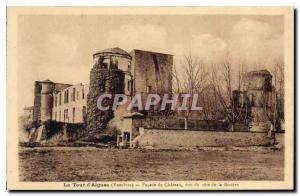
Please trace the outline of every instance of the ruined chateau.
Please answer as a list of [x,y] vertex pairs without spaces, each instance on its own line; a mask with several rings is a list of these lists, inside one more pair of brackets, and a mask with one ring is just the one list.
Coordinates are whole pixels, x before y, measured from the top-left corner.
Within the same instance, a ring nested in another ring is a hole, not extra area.
[[[124,144],[131,146],[139,139],[140,144],[149,145],[149,141],[158,141],[167,135],[161,136],[161,132],[152,129],[147,131],[145,128],[145,122],[142,120],[145,116],[132,110],[130,114],[121,107],[114,111],[110,110],[102,111],[97,108],[97,100],[99,96],[105,93],[116,94],[124,94],[131,97],[138,93],[145,96],[151,93],[162,94],[172,94],[172,77],[173,55],[139,50],[134,50],[129,53],[119,48],[109,48],[93,54],[93,66],[90,72],[90,84],[63,84],[48,80],[40,81],[35,81],[34,96],[34,106],[30,108],[26,107],[26,114],[32,116],[28,118],[42,126],[44,122],[52,121],[70,124],[84,124],[88,132],[92,132],[103,130],[112,118],[119,117],[123,118],[123,123],[120,127],[121,132],[117,139],[118,146]],[[269,115],[271,111],[272,87],[272,75],[266,70],[247,72],[243,78],[241,91],[233,91],[233,110],[236,115],[235,122],[244,124],[248,133],[233,133],[222,132],[222,137],[228,139],[221,142],[234,141],[235,136],[238,145],[248,144],[266,143],[265,138],[265,133],[269,131],[270,123]],[[213,143],[219,140],[218,133],[202,132],[195,133],[190,131],[194,138],[198,138],[195,145],[200,141],[205,140]],[[186,130],[171,132],[167,130],[163,133],[168,135],[169,140],[164,142],[175,142],[182,141],[184,146],[184,139],[175,139],[181,137],[187,139]],[[147,136],[141,137],[145,133],[151,133],[147,140]],[[111,104],[112,100],[108,99],[105,104]],[[244,136],[248,141],[239,139]],[[257,132],[257,134],[248,134],[251,132]]]
[[44,122],[51,120],[60,122],[71,123],[82,123],[86,120],[88,130],[94,131],[101,130],[106,123],[113,117],[112,111],[102,112],[97,107],[97,100],[99,96],[104,93],[110,93],[114,94],[121,93],[131,96],[137,93],[145,94],[152,93],[172,93],[172,75],[173,57],[172,55],[146,51],[138,50],[134,50],[129,53],[119,48],[110,48],[93,54],[93,66],[90,72],[90,85],[79,84],[73,85],[56,83],[49,80],[35,82],[33,116],[33,121]]

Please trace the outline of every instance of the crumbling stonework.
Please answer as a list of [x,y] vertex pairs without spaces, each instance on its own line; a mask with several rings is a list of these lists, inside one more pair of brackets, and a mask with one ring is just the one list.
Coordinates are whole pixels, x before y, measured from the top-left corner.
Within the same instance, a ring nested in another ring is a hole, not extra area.
[[53,98],[53,91],[57,91],[65,88],[71,85],[67,84],[55,83],[49,80],[45,80],[43,81],[36,81],[35,83],[34,92],[34,96],[33,117],[33,121],[36,122],[45,122],[52,119]]
[[150,93],[165,94],[165,93],[172,94],[172,75],[173,59],[173,55],[146,51],[138,50],[136,49],[129,53],[132,55],[132,62],[134,82],[134,93]]
[[242,91],[233,91],[235,113],[239,110],[243,109],[243,113],[244,118],[249,118],[250,124],[250,131],[268,131],[270,128],[270,124],[272,116],[271,112],[272,98],[273,93],[272,90],[272,76],[269,71],[265,70],[257,70],[259,71],[254,71],[246,73],[243,78],[242,85]]
[[[90,73],[90,90],[88,94],[87,101],[87,127],[88,131],[96,131],[103,130],[106,126],[109,121],[113,118],[113,111],[110,109],[106,111],[100,111],[97,106],[97,101],[100,95],[105,93],[109,93],[113,94],[122,93],[124,92],[124,74],[122,70],[116,69],[105,69],[101,68],[99,64],[95,64]],[[112,105],[113,99],[106,99],[101,103],[104,105]]]
[[33,116],[33,121],[35,121],[36,122],[40,120],[41,116],[41,90],[42,86],[41,88],[41,83],[37,81],[35,82],[34,91],[34,99]]

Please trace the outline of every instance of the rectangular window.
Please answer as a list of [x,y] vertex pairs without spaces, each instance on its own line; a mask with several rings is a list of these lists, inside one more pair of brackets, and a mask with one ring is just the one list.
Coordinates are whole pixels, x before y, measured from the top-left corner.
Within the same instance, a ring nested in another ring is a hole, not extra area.
[[101,60],[100,65],[102,69],[108,69],[109,67],[110,62],[110,58],[105,58]]
[[131,72],[131,66],[132,65],[128,64],[128,72]]
[[82,99],[84,99],[85,98],[84,87],[82,89]]
[[64,93],[64,104],[66,104],[67,92],[66,90]]
[[69,103],[69,90],[67,90],[66,93],[67,93],[66,96],[66,103]]
[[75,121],[75,107],[73,107],[72,120],[73,124]]
[[69,122],[68,109],[66,109],[66,121]]
[[84,122],[86,118],[86,106],[83,106],[82,110],[82,114],[83,120],[82,118],[83,122]]
[[153,88],[151,86],[147,86],[146,92],[149,93],[151,92],[151,88]]
[[64,104],[68,103],[67,102],[67,91],[65,91],[64,94]]
[[73,98],[72,96],[72,101],[75,101],[76,90],[77,89],[73,88],[73,94],[72,92]]
[[79,91],[77,91],[77,100],[79,100]]
[[61,92],[59,95],[59,105],[61,105]]
[[129,79],[127,82],[127,89],[130,93],[131,89],[131,81]]
[[61,111],[59,111],[59,121],[61,121]]
[[64,122],[68,122],[69,121],[68,114],[68,109],[65,109],[64,112]]
[[101,84],[100,82],[100,92],[104,92],[105,90],[105,82],[104,80]]
[[66,122],[66,110],[64,110],[64,122]]

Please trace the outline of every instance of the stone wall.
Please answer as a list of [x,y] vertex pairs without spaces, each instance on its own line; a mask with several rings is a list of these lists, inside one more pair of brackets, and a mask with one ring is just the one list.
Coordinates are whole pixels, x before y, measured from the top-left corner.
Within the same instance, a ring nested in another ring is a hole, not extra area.
[[42,87],[40,83],[36,81],[34,87],[34,99],[33,116],[33,121],[37,121],[36,122],[40,120],[41,116],[41,91]]
[[272,76],[269,71],[265,70],[256,70],[258,71],[247,72],[243,77],[242,85],[243,91],[253,90],[268,91],[272,91]]
[[[84,85],[80,83],[80,84],[70,86],[66,88],[65,88],[59,92],[54,92],[53,94],[54,100],[52,112],[52,120],[59,121],[57,122],[76,123],[84,123],[86,118],[87,96],[89,88],[88,85]],[[65,101],[64,96],[68,94],[68,101]],[[61,101],[58,100],[61,98]],[[73,94],[74,92],[75,90],[75,94]]]
[[270,119],[273,119],[271,110],[272,102],[274,102],[273,98],[272,85],[272,76],[269,71],[265,70],[258,70],[256,71],[248,72],[243,76],[242,85],[242,91],[233,91],[234,97],[234,110],[240,118],[235,120],[240,123],[244,122],[248,126],[250,127],[250,131],[263,131],[267,132],[270,128]]
[[204,147],[220,147],[243,146],[266,146],[272,144],[273,140],[267,137],[267,133],[259,132],[237,132],[215,131],[198,131],[176,130],[148,129],[145,129],[143,134],[136,139],[137,145],[141,147],[150,146],[157,148],[162,148],[183,147],[187,148]]
[[54,83],[50,82],[44,82],[42,83],[41,98],[41,121],[44,122],[48,121],[52,119],[52,114],[53,102],[53,98],[52,93],[54,89]]
[[147,87],[151,86],[150,93],[171,93],[172,89],[172,76],[173,56],[168,54],[164,54],[146,51],[138,50],[133,50],[130,54],[132,57],[132,62],[134,81],[134,91],[139,93],[143,92],[147,92]]
[[[89,92],[87,96],[87,127],[88,131],[101,131],[106,127],[108,122],[112,119],[114,115],[112,110],[100,111],[97,107],[97,101],[100,95],[106,93],[116,94],[117,93],[123,93],[124,89],[124,72],[118,69],[102,69],[99,64],[95,64],[90,73],[90,87]],[[107,105],[111,106],[113,102],[113,99],[105,99],[102,103],[103,105]]]
[[[53,103],[52,95],[53,91],[58,91],[68,87],[69,86],[71,86],[68,84],[54,83],[49,80],[44,80],[46,81],[35,81],[34,88],[34,97],[33,116],[33,121],[35,122],[39,122],[42,120],[51,120],[51,118]],[[44,92],[42,92],[43,88],[44,85]],[[42,119],[42,112],[44,116]],[[43,109],[45,111],[42,111],[42,107]],[[47,118],[43,118],[46,116],[47,116]]]
[[[142,120],[143,122],[143,127],[147,128],[164,129],[184,129],[185,125],[185,119],[180,117],[174,116],[164,117],[166,116],[148,116]],[[229,130],[229,124],[230,123],[216,120],[204,120],[192,119],[188,119],[187,121],[188,129],[191,130],[218,130],[220,131]]]

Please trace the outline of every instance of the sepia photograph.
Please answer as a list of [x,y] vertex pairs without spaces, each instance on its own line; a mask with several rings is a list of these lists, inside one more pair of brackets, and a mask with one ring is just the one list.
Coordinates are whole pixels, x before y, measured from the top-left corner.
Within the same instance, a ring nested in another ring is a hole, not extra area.
[[294,186],[294,9],[290,7],[241,7],[229,8],[147,7],[108,8],[100,7],[7,7],[7,185],[9,190],[265,190],[292,190]]

